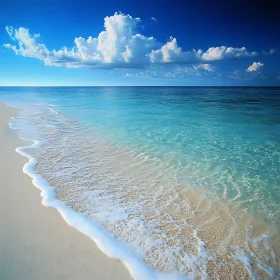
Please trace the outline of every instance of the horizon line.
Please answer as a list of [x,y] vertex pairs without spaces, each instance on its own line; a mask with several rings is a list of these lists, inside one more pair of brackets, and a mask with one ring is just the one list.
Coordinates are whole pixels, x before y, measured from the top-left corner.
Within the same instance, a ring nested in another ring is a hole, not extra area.
[[0,88],[9,87],[252,87],[280,87],[280,85],[202,85],[204,86],[200,85],[0,85]]

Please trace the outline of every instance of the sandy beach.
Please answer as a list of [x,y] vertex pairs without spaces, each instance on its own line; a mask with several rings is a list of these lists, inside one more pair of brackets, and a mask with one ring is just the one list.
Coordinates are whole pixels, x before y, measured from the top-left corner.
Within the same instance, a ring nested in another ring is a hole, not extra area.
[[65,279],[116,279],[132,279],[122,263],[109,258],[99,250],[93,241],[65,223],[57,210],[45,207],[41,204],[40,191],[33,185],[30,177],[23,173],[22,169],[27,160],[15,151],[16,147],[26,145],[23,141],[19,139],[15,131],[8,127],[8,123],[11,117],[17,115],[17,110],[0,103],[0,176],[1,180],[0,185],[1,194],[0,211],[1,220],[0,241],[0,280]]

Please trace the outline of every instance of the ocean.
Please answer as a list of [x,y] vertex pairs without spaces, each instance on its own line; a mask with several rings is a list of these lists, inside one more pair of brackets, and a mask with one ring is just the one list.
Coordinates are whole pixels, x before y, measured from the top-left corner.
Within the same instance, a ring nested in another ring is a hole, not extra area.
[[103,251],[110,256],[123,261],[135,279],[272,279],[280,278],[280,88],[275,87],[0,87],[0,101],[20,109],[19,115],[11,120],[10,127],[16,130],[21,138],[34,141],[33,146],[17,148],[17,151],[30,158],[30,163],[23,170],[34,178],[34,184],[43,190],[43,205],[57,208],[68,223],[92,238]]

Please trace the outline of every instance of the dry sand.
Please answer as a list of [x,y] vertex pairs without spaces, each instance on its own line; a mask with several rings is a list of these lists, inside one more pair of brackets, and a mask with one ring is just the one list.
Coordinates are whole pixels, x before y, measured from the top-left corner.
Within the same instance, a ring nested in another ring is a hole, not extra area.
[[44,207],[41,203],[40,191],[33,185],[30,177],[23,173],[22,169],[27,160],[15,151],[16,147],[23,146],[24,142],[18,138],[17,133],[8,127],[8,123],[11,117],[17,114],[16,110],[0,103],[0,280],[43,280],[76,279],[74,280],[93,279],[100,280],[104,279],[117,280],[132,279],[128,272],[122,263],[109,258],[100,251],[92,240],[66,224],[56,209]]

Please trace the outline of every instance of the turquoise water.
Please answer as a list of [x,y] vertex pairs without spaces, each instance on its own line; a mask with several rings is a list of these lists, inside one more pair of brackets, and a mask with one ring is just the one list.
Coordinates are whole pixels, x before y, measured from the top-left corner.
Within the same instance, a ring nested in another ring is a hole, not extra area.
[[[87,214],[124,243],[156,270],[203,278],[210,275],[226,275],[221,266],[211,268],[211,261],[221,258],[224,263],[227,253],[233,259],[229,261],[236,276],[243,269],[251,278],[269,279],[278,275],[280,202],[280,88],[192,87],[45,87],[37,88],[29,87],[9,88],[1,87],[0,100],[23,109],[19,117],[13,120],[12,126],[18,129],[22,137],[41,141],[42,146],[37,156],[37,171],[57,189],[57,196],[76,210]],[[241,266],[236,268],[236,262]]]

